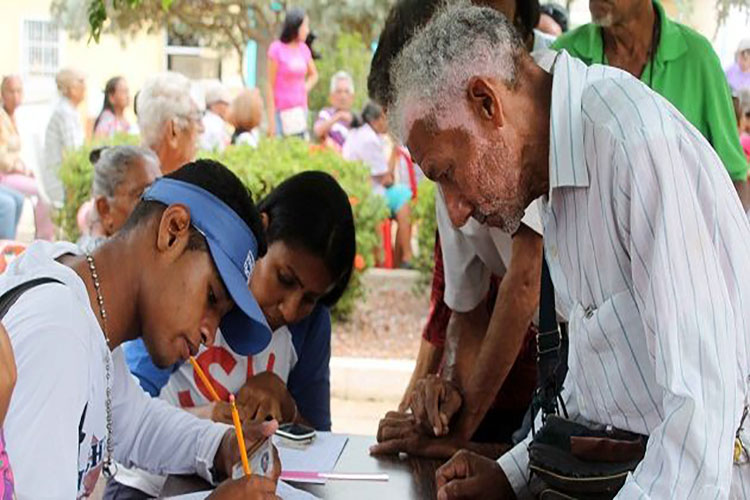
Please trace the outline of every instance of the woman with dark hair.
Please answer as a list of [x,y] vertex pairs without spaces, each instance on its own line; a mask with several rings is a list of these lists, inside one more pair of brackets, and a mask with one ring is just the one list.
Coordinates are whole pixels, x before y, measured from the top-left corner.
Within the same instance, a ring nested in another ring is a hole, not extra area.
[[116,76],[107,81],[104,92],[104,98],[102,110],[96,119],[94,126],[94,135],[99,138],[107,138],[112,136],[117,133],[127,133],[130,129],[130,123],[124,118],[124,111],[130,103],[130,99],[129,88],[125,79],[120,76]]
[[412,197],[412,192],[406,185],[395,182],[394,173],[398,158],[397,151],[394,147],[388,155],[386,136],[388,132],[388,123],[382,107],[371,101],[364,106],[362,113],[362,125],[350,131],[342,150],[343,158],[352,161],[361,161],[370,168],[373,191],[385,198],[392,218],[397,221],[396,244],[394,251],[394,260],[397,267],[410,268],[411,253],[411,221],[409,201]]
[[309,19],[303,9],[295,8],[288,11],[282,27],[280,38],[272,43],[268,50],[267,90],[268,114],[268,136],[296,136],[307,137],[308,94],[318,80],[318,74],[310,48],[305,42],[310,32]]
[[[292,422],[304,423],[324,432],[331,429],[329,368],[331,331],[329,308],[335,305],[346,289],[352,274],[356,248],[353,216],[347,194],[329,174],[311,171],[298,174],[283,182],[258,204],[267,242],[267,253],[255,263],[249,286],[273,333],[271,343],[261,352],[251,356],[242,356],[233,351],[219,329],[212,347],[201,347],[196,359],[211,380],[222,401],[226,401],[229,393],[235,394],[243,421],[249,419],[261,422],[267,417],[273,417],[281,423]],[[203,418],[231,424],[230,406],[225,402],[214,403],[203,385],[197,383],[193,367],[188,363],[165,370],[156,369],[141,341],[127,345],[126,356],[131,371],[139,380],[144,390]],[[138,471],[118,469],[117,482],[153,496],[157,496],[165,479]],[[255,336],[258,332],[251,330],[246,335]]]

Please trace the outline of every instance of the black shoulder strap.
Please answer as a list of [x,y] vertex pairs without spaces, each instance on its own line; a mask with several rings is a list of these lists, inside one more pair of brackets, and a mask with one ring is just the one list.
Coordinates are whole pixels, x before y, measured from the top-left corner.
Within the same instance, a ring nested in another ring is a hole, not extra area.
[[532,419],[538,410],[542,411],[543,422],[549,414],[559,414],[560,407],[567,418],[567,412],[561,399],[560,394],[567,371],[567,360],[568,344],[567,329],[558,324],[556,315],[555,300],[555,293],[546,259],[543,255],[542,264],[539,315],[539,332],[537,336],[537,348],[538,382],[532,405]]
[[39,278],[36,278],[20,284],[4,293],[0,298],[0,319],[4,318],[8,311],[15,303],[23,293],[30,289],[43,284],[50,283],[58,283],[62,284],[62,282],[56,279],[48,277],[43,277]]

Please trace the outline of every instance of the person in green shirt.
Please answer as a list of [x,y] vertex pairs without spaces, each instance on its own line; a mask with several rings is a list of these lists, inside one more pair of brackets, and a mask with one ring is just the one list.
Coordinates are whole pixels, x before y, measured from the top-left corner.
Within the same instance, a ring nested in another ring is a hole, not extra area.
[[630,73],[671,102],[703,135],[711,144],[723,163],[736,187],[744,206],[748,209],[746,190],[749,164],[743,155],[735,122],[730,91],[718,58],[707,39],[693,30],[669,19],[660,3],[652,0],[590,0],[589,7],[593,22],[582,26],[558,38],[551,48],[564,49],[587,64],[604,64],[620,68]]

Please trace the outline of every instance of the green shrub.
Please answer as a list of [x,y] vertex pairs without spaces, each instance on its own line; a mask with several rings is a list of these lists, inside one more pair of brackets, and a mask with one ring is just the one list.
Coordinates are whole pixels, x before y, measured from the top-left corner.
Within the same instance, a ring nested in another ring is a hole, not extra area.
[[[256,202],[270,193],[272,189],[285,179],[297,173],[308,170],[324,171],[334,176],[349,196],[352,203],[356,229],[357,251],[360,271],[374,265],[374,251],[381,244],[375,226],[388,215],[384,199],[373,194],[370,182],[369,169],[362,164],[345,161],[337,154],[297,139],[270,139],[262,141],[257,149],[246,146],[229,146],[224,153],[199,153],[199,157],[215,159],[230,168],[250,190]],[[87,145],[68,155],[62,165],[60,175],[66,189],[66,203],[60,214],[59,222],[67,239],[75,241],[79,235],[76,220],[77,208],[90,197],[93,168],[88,160],[88,156],[93,146]],[[360,279],[361,272],[355,272],[347,292],[338,303],[333,312],[337,319],[346,318],[353,309],[354,301],[363,295]],[[123,141],[119,138],[112,142]]]
[[419,183],[417,201],[413,209],[413,215],[414,221],[417,225],[417,236],[418,252],[415,257],[414,266],[421,273],[419,286],[424,286],[428,285],[431,279],[434,266],[434,252],[435,236],[437,228],[435,200],[436,185],[431,181],[426,179]]

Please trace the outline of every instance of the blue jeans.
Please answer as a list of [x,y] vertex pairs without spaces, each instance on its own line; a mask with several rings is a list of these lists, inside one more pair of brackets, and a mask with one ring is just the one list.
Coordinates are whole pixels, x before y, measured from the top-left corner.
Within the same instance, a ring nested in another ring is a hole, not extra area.
[[10,240],[15,239],[17,229],[23,206],[24,198],[23,194],[7,187],[0,186],[0,239],[6,239]]

